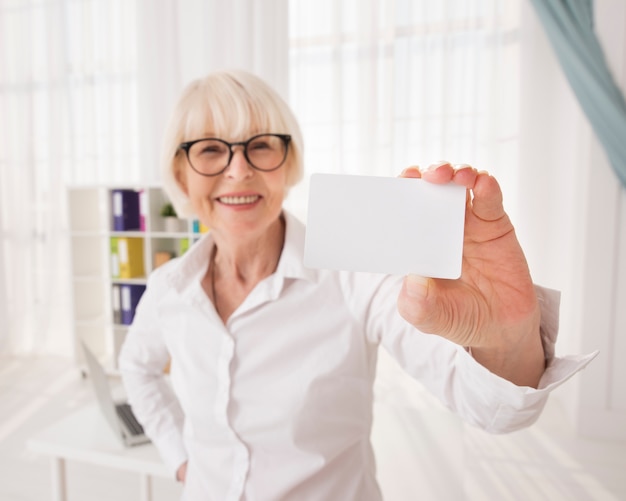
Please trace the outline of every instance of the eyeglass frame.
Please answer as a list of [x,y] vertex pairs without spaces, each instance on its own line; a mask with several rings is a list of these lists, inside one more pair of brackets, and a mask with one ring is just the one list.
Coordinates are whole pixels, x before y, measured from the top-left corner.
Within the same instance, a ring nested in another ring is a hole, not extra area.
[[[208,177],[212,177],[217,176],[226,171],[230,164],[234,155],[233,146],[243,146],[242,152],[247,162],[252,168],[261,172],[271,172],[281,167],[286,161],[289,151],[289,145],[291,141],[291,135],[287,134],[265,133],[252,136],[245,141],[235,142],[229,142],[219,138],[209,137],[180,143],[178,149],[184,151],[189,164],[194,171],[200,175]],[[194,167],[189,156],[189,149],[195,144],[207,140],[217,141],[226,145],[229,150],[229,157],[227,162],[223,169],[215,173],[210,174],[201,172]],[[247,148],[249,144],[257,138],[263,136],[272,136],[281,139],[285,147],[285,151],[284,158],[277,166],[270,169],[262,169],[254,165],[248,157]]]

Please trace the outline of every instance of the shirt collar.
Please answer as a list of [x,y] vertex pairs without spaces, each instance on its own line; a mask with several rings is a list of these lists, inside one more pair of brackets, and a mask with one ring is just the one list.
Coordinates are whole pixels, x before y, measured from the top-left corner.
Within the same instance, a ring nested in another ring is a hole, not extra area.
[[286,224],[286,230],[285,241],[277,269],[277,273],[287,278],[303,279],[313,281],[317,281],[317,270],[304,267],[305,225],[294,216],[287,211],[283,211]]
[[[277,269],[275,274],[281,278],[302,279],[310,281],[317,281],[317,270],[306,268],[303,263],[305,236],[305,225],[289,212],[283,211],[286,226],[285,241]],[[202,280],[209,264],[211,254],[214,244],[213,236],[210,231],[190,247],[184,255],[176,260],[176,264],[167,269],[167,279],[172,286],[180,292],[190,285]]]

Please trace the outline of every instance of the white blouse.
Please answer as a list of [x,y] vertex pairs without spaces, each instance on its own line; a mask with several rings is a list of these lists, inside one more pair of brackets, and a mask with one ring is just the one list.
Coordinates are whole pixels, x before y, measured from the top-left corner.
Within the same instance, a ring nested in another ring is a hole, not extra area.
[[[375,463],[370,440],[373,406],[373,386],[379,345],[384,346],[403,368],[467,421],[491,432],[508,432],[533,423],[543,407],[549,392],[587,364],[594,356],[553,358],[558,320],[558,294],[537,287],[542,305],[542,332],[549,364],[538,389],[517,386],[495,375],[476,362],[466,350],[437,336],[422,334],[400,317],[395,306],[403,277],[306,269],[303,265],[304,225],[286,213],[286,241],[276,272],[259,283],[224,325],[201,286],[214,242],[210,232],[182,257],[171,261],[152,273],[123,347],[119,363],[128,396],[135,413],[173,473],[188,459],[184,500],[313,500],[372,501],[382,499],[375,477]],[[171,357],[171,369],[169,379],[162,370]]]

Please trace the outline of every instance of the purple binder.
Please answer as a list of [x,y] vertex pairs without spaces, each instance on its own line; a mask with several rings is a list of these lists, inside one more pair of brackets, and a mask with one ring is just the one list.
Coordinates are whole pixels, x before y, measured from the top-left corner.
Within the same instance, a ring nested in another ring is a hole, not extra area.
[[112,203],[113,231],[128,231],[141,229],[140,212],[140,199],[139,192],[133,190],[117,189],[112,191]]
[[145,285],[129,284],[120,284],[121,306],[121,324],[126,325],[131,325],[134,318],[136,308],[142,295],[145,290]]

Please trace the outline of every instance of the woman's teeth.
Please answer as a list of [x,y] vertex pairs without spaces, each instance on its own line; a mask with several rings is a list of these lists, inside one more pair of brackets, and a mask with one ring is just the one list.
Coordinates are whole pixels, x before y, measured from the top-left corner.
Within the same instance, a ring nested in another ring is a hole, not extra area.
[[250,196],[238,196],[220,197],[219,200],[222,203],[229,205],[240,205],[249,204],[253,203],[261,197],[258,195],[252,195]]

